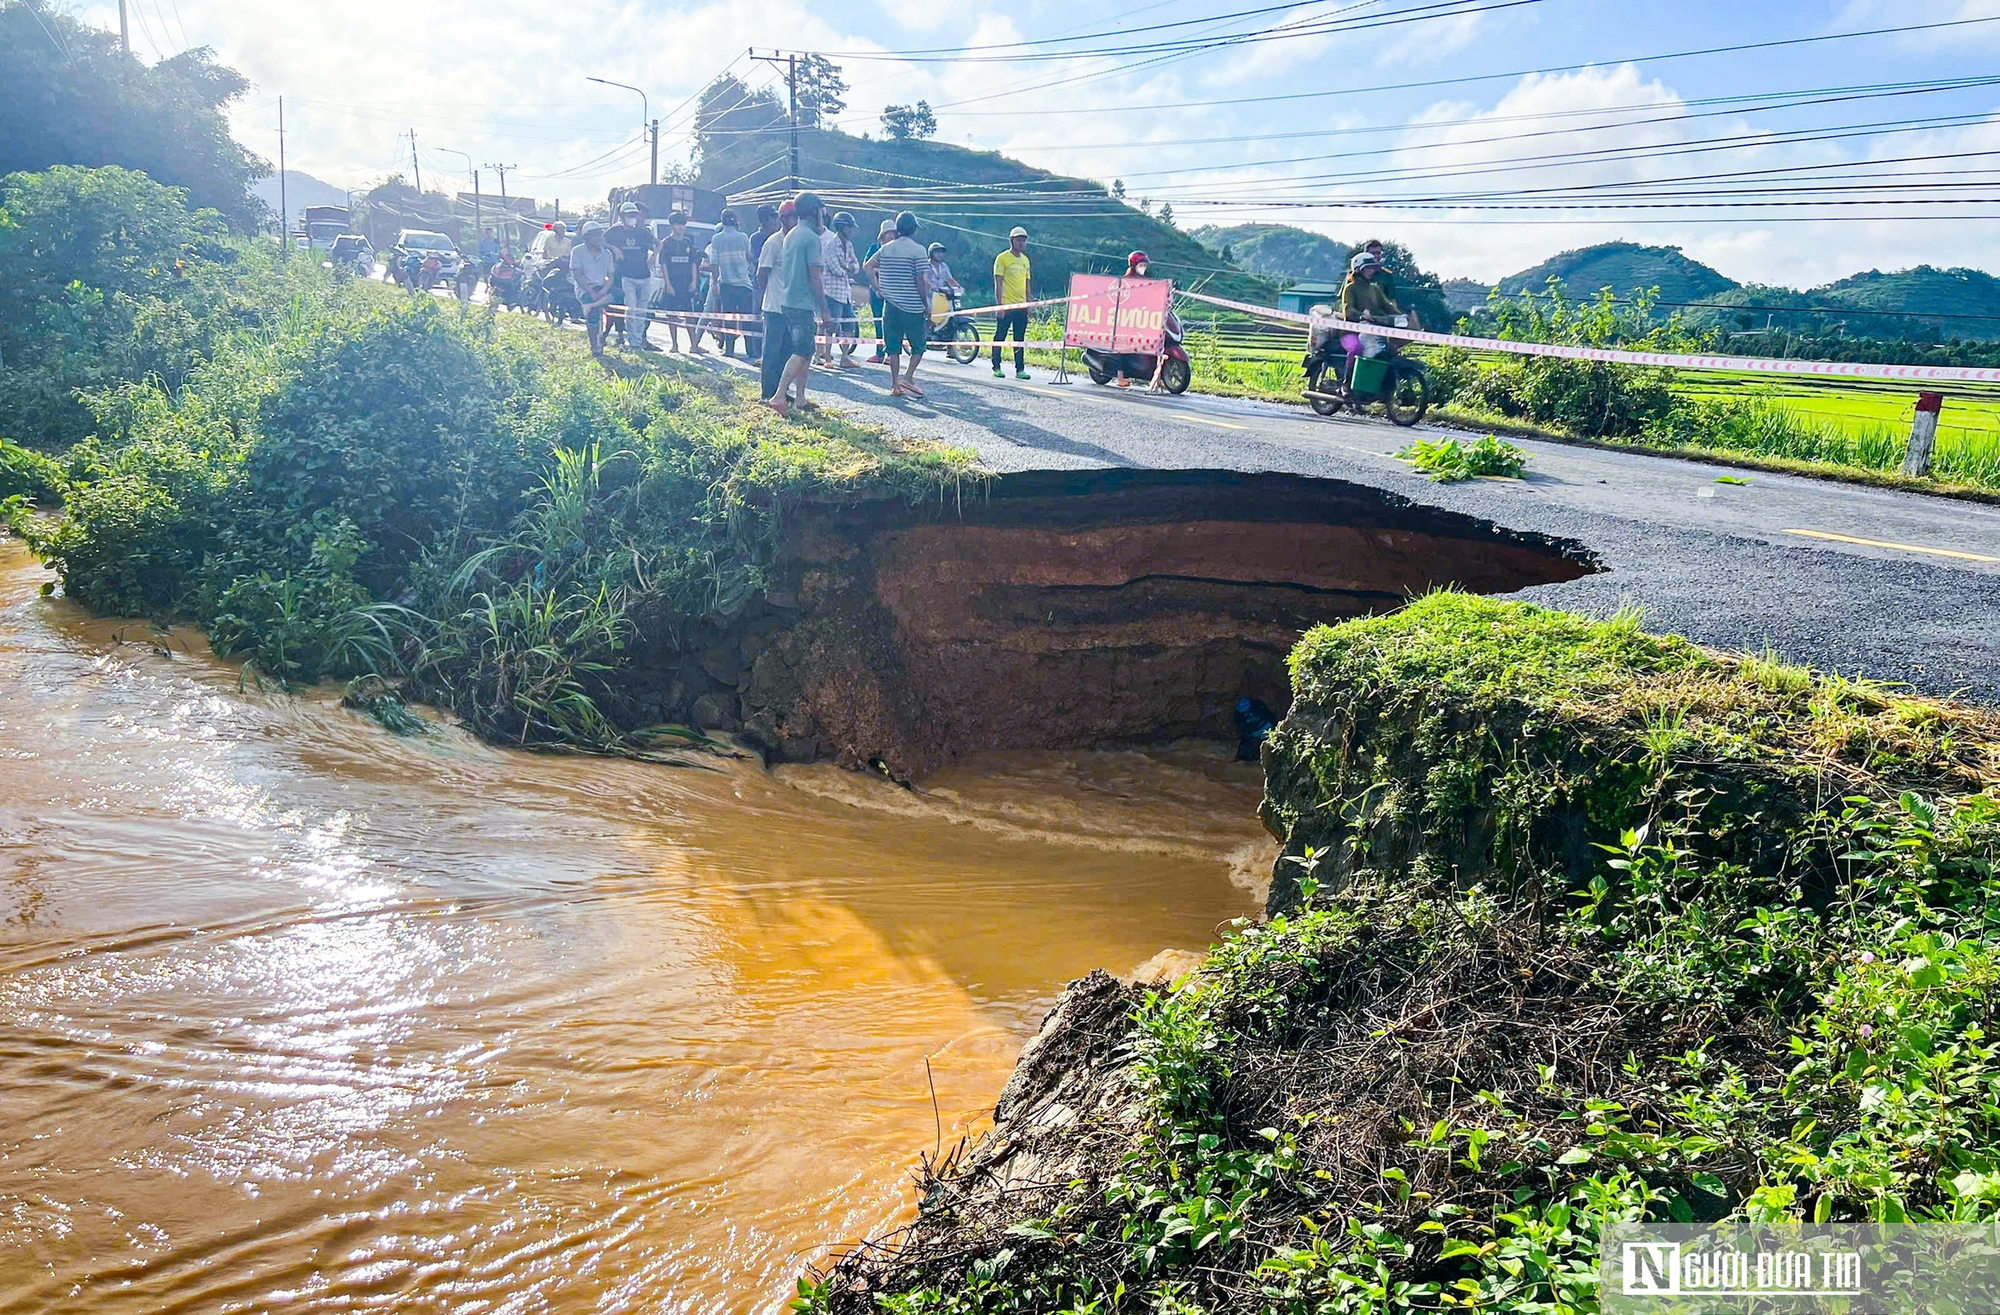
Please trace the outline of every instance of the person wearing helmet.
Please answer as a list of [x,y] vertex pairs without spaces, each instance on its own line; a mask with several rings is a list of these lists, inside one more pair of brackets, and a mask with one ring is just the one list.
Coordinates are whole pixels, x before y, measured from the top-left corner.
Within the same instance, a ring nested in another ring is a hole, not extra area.
[[[1365,248],[1352,256],[1340,297],[1340,318],[1351,321],[1386,323],[1402,312],[1381,278],[1384,268],[1380,257]],[[1348,358],[1342,384],[1352,383],[1355,361],[1361,357],[1374,357],[1387,348],[1387,338],[1371,334],[1360,334],[1354,343],[1348,344]]]
[[530,251],[531,258],[540,263],[551,265],[567,262],[574,245],[569,228],[565,221],[557,220],[545,228],[535,239]]
[[991,355],[992,370],[995,377],[1002,377],[1002,350],[1000,344],[1011,328],[1017,344],[1014,349],[1015,378],[1025,380],[1030,377],[1025,367],[1025,342],[1029,311],[1021,304],[1033,300],[1031,262],[1025,253],[1028,237],[1027,229],[1017,226],[1010,231],[1008,248],[996,257],[993,268],[995,305],[1016,308],[1001,311],[995,327]]
[[[1146,252],[1139,250],[1129,252],[1127,267],[1124,276],[1130,278],[1148,278],[1149,258]],[[1122,369],[1117,370],[1113,383],[1120,388],[1129,388],[1131,382]],[[1155,380],[1157,381],[1160,371],[1156,367]]]
[[617,281],[617,254],[605,243],[605,225],[593,219],[582,226],[583,245],[572,249],[570,256],[570,276],[583,309],[592,356],[602,359],[606,313],[614,294]]
[[699,261],[695,247],[687,235],[687,215],[677,210],[670,213],[668,234],[659,241],[655,253],[661,284],[658,300],[668,335],[668,351],[677,351],[681,333],[686,332],[690,352],[699,350],[698,333],[690,317],[693,311]]
[[946,249],[943,243],[932,242],[927,249],[929,260],[928,279],[933,292],[942,291],[949,292],[954,298],[963,295],[963,288],[955,278],[949,265],[945,259]]
[[651,262],[653,244],[650,234],[643,225],[640,207],[629,200],[620,206],[618,223],[604,234],[604,240],[617,256],[618,294],[612,303],[623,307],[623,341],[629,351],[647,350],[648,310],[655,290]]
[[860,368],[852,357],[858,343],[858,324],[855,317],[853,285],[861,273],[861,259],[851,240],[858,223],[850,213],[842,211],[835,214],[822,237],[827,308],[834,325],[832,334],[819,351],[818,358],[821,363],[831,365],[836,338],[840,351],[839,366],[846,369]]
[[[929,297],[927,251],[913,239],[919,227],[915,216],[906,210],[897,216],[894,236],[866,264],[875,286],[880,289],[885,304],[883,338],[892,381],[891,397],[924,395],[912,378],[928,342],[926,309]],[[907,370],[899,370],[899,359],[906,351],[910,359]]]

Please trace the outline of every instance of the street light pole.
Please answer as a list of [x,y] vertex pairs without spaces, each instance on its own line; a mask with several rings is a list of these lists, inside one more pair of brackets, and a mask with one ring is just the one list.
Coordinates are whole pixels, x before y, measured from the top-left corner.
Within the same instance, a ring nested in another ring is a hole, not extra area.
[[657,185],[658,179],[658,121],[651,119],[648,100],[643,90],[633,86],[593,76],[587,76],[587,80],[635,92],[642,97],[642,130],[647,130],[650,121],[650,128],[652,151],[651,183]]
[[461,155],[467,162],[468,172],[474,185],[475,197],[475,250],[482,234],[482,221],[479,171],[473,166],[471,158],[468,153],[450,148],[433,148],[448,153]]

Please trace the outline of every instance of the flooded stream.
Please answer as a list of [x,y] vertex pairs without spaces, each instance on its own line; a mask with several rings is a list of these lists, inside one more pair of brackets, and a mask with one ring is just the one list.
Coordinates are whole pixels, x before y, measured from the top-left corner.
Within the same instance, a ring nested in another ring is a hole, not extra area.
[[915,1155],[980,1125],[1023,1043],[1066,979],[1209,943],[1217,924],[1256,907],[1247,878],[1271,858],[1254,816],[1259,776],[1213,751],[987,757],[940,774],[919,794],[827,768],[692,770],[497,750],[450,728],[402,739],[339,707],[335,695],[247,689],[190,634],[97,620],[37,591],[48,578],[17,544],[0,540],[0,1311],[727,1311],[772,1309],[800,1265],[905,1209]]

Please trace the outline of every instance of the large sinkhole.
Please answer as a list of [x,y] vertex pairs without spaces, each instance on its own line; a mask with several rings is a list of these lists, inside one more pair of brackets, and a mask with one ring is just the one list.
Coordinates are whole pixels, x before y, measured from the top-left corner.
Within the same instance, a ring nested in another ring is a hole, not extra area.
[[1392,609],[1436,585],[1494,594],[1576,578],[1601,568],[1583,546],[1424,506],[1363,485],[1286,475],[1198,471],[1095,470],[1004,475],[963,501],[810,509],[794,526],[770,596],[676,649],[650,645],[633,714],[684,718],[746,735],[779,762],[828,758],[916,777],[968,751],[1143,743],[1185,737],[1234,738],[1232,710],[1239,697],[1258,697],[1282,713],[1289,700],[1285,656],[1306,627]]

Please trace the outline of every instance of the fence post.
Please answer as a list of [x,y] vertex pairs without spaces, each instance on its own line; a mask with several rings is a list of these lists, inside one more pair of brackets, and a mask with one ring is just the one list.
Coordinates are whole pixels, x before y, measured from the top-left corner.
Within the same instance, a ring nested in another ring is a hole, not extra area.
[[1930,472],[1935,438],[1943,397],[1940,392],[1920,392],[1916,405],[1905,458],[1901,470],[1902,475],[1914,477],[1927,476]]

